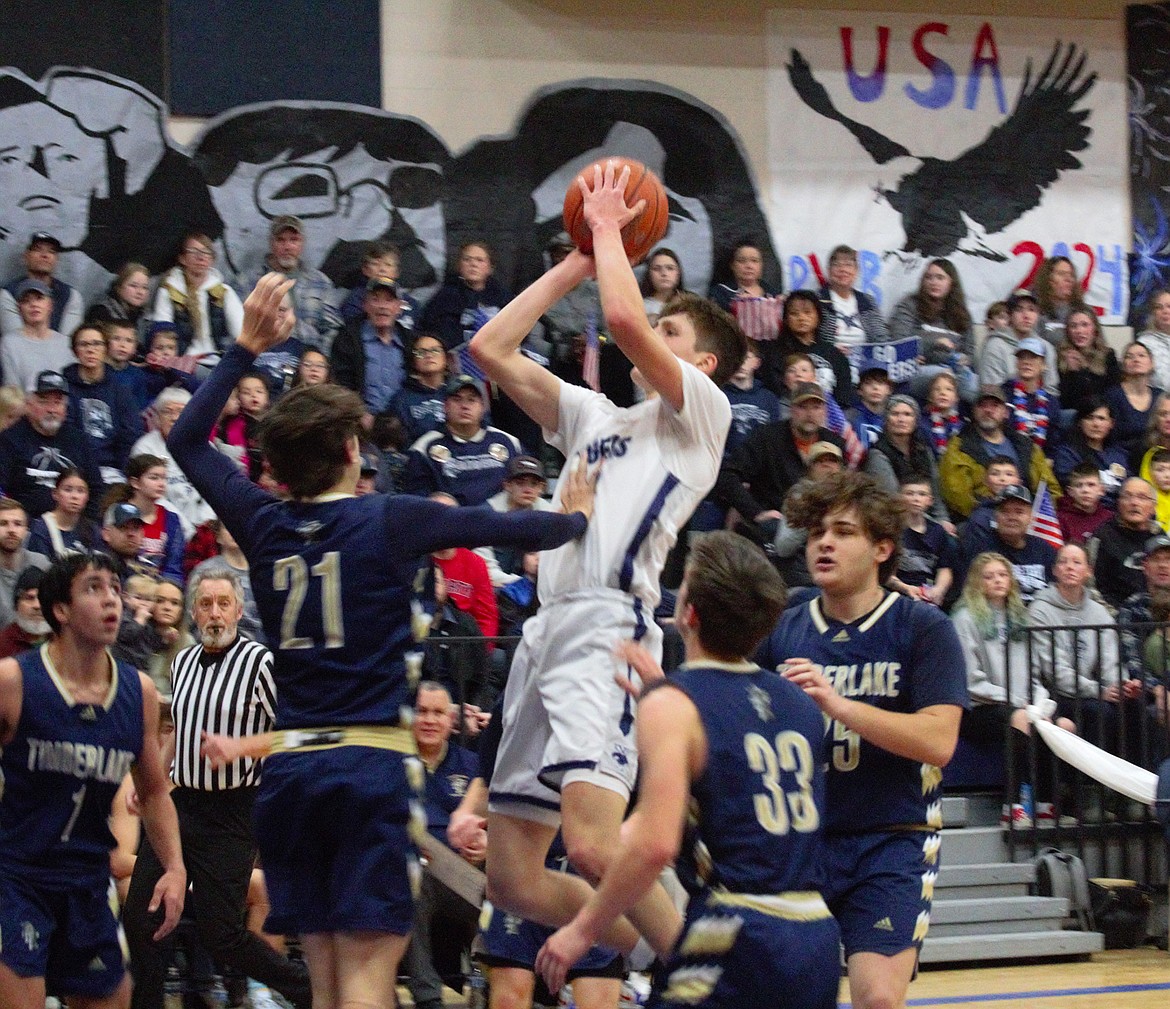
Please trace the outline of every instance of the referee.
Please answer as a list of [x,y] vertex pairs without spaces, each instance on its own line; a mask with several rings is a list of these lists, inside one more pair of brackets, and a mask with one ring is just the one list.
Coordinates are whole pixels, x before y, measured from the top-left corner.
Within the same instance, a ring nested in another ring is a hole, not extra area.
[[[174,724],[172,777],[184,859],[192,891],[188,906],[202,944],[217,963],[231,967],[286,996],[297,1009],[310,1009],[311,995],[307,969],[281,955],[245,927],[245,900],[255,855],[250,816],[260,774],[260,762],[246,756],[215,770],[199,751],[203,732],[240,737],[266,732],[273,728],[275,703],[271,653],[265,646],[239,636],[238,624],[243,612],[244,594],[240,581],[232,571],[214,569],[192,577],[188,596],[200,643],[180,651],[171,664]],[[172,943],[152,940],[159,914],[148,909],[152,893],[163,868],[145,839],[135,865],[123,915],[134,980],[132,1009],[161,1009],[165,977],[173,952]]]

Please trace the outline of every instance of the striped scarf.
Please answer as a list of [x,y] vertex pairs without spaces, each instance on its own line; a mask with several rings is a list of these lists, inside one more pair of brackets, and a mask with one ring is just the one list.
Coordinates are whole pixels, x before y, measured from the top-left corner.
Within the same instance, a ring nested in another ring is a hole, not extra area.
[[1011,402],[1015,431],[1026,435],[1035,445],[1043,448],[1048,440],[1048,431],[1050,419],[1050,404],[1049,395],[1042,386],[1033,393],[1029,393],[1018,379],[1012,381]]
[[962,426],[957,407],[953,407],[946,413],[927,407],[926,411],[931,434],[931,446],[936,457],[941,456],[951,438],[959,433]]

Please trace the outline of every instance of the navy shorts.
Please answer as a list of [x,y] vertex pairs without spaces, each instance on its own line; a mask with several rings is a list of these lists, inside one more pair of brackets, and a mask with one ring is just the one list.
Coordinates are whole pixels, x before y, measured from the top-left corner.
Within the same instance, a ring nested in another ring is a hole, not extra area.
[[271,905],[265,930],[280,934],[307,934],[342,931],[368,931],[407,935],[412,928],[414,901],[421,875],[416,844],[425,828],[425,815],[419,796],[424,779],[421,761],[390,750],[354,745],[317,751],[274,754],[267,759],[254,810],[254,824]]
[[782,898],[754,898],[746,895],[706,893],[691,898],[682,933],[663,970],[657,974],[646,1009],[662,1007],[782,1007],[786,1009],[836,1009],[841,976],[838,927],[822,901],[814,895],[804,901],[805,911],[784,907]]
[[62,994],[93,998],[104,998],[116,992],[125,974],[125,962],[117,921],[110,902],[108,877],[94,879],[85,885],[53,886],[30,879],[26,873],[12,874],[9,869],[0,873],[0,960],[20,978],[45,978],[48,989]]
[[[515,967],[533,971],[537,953],[555,930],[519,917],[494,906],[485,899],[480,918],[480,935],[484,950],[479,958],[486,966]],[[613,950],[594,945],[567,974],[569,980],[581,977],[625,978],[624,959]]]
[[938,832],[909,830],[825,837],[826,869],[822,891],[841,928],[846,957],[858,952],[873,952],[891,956],[909,948],[920,949],[929,926],[934,885],[938,873],[941,836]]

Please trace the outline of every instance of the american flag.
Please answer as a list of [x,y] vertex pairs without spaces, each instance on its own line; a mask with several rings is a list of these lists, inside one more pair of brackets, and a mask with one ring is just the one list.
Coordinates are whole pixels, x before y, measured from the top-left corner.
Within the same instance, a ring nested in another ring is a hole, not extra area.
[[585,334],[586,340],[582,364],[582,379],[590,389],[596,392],[600,391],[599,357],[600,351],[600,343],[598,334],[596,313],[591,311],[589,315]]
[[1052,498],[1046,483],[1041,481],[1033,504],[1032,517],[1028,532],[1051,544],[1055,548],[1059,548],[1065,543],[1055,510]]

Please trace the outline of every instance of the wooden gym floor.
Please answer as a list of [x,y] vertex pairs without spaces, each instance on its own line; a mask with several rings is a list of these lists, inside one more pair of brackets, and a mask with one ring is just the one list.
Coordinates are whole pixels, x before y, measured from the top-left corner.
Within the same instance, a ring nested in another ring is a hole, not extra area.
[[[923,1009],[966,1007],[1049,1009],[1165,1009],[1170,1003],[1170,955],[1151,946],[1133,950],[1116,950],[1094,954],[1090,961],[965,969],[924,970],[910,987],[907,1006]],[[843,981],[840,997],[841,1006],[848,1005],[848,987]]]

